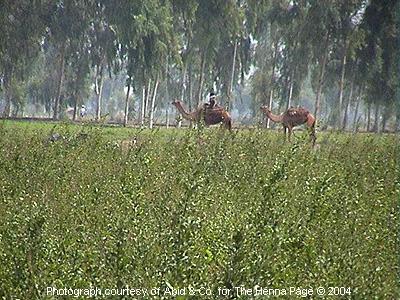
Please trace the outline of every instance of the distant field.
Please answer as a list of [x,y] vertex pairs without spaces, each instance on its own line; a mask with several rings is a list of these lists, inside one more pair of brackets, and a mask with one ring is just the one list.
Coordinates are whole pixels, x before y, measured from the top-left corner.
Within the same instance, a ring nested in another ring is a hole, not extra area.
[[[129,128],[46,123],[3,121],[0,125],[0,299],[57,299],[46,294],[46,287],[81,289],[92,287],[115,289],[129,287],[150,289],[157,286],[163,291],[168,288],[208,288],[212,294],[205,296],[187,294],[180,299],[220,299],[218,288],[227,288],[233,296],[235,287],[287,289],[291,287],[312,288],[315,293],[307,298],[326,299],[315,294],[317,287],[342,287],[340,299],[399,299],[399,193],[400,189],[399,140],[396,135],[345,134],[319,133],[317,149],[311,149],[306,133],[297,132],[293,144],[283,143],[283,133],[256,129],[226,132],[217,128],[199,130],[157,129],[152,131]],[[251,296],[234,294],[239,299],[251,299]]]

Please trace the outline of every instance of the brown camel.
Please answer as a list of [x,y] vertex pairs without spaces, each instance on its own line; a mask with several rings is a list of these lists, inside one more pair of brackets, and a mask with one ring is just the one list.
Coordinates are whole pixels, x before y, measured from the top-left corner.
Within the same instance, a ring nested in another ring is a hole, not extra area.
[[294,127],[299,125],[306,124],[309,129],[311,139],[314,146],[316,139],[315,130],[315,123],[316,121],[314,116],[307,110],[301,107],[297,108],[291,107],[285,112],[280,115],[273,114],[269,108],[265,106],[262,106],[261,109],[271,121],[282,124],[284,129],[285,138],[286,140],[286,129],[289,132],[288,137],[289,143],[290,141],[291,135]]
[[206,126],[222,123],[226,129],[231,130],[232,124],[231,118],[229,114],[223,107],[215,105],[213,108],[209,108],[205,105],[200,105],[196,110],[191,112],[187,112],[184,108],[181,101],[175,99],[172,103],[177,109],[181,114],[183,118],[198,123],[203,120]]

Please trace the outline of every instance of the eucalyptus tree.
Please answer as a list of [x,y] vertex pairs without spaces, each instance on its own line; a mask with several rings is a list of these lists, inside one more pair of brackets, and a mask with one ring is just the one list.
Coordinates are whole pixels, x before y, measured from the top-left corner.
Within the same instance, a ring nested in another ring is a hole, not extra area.
[[313,80],[313,86],[316,94],[314,111],[314,115],[318,120],[320,113],[321,98],[325,77],[325,72],[327,64],[329,61],[332,51],[333,39],[336,32],[336,25],[337,9],[336,2],[324,0],[325,1],[314,1],[310,3],[305,19],[304,30],[305,39],[309,41],[311,48],[312,61],[314,69]]
[[[399,32],[396,26],[396,14],[395,16],[397,2],[394,0],[382,2],[381,1],[371,0],[365,10],[364,17],[360,26],[365,30],[365,45],[360,53],[360,60],[364,68],[366,79],[365,81],[366,97],[367,102],[375,105],[375,113],[373,130],[377,131],[385,128],[388,119],[394,110],[395,104],[395,91],[399,76],[396,68],[396,64],[398,60],[399,42]],[[379,126],[379,120],[382,115],[382,127]]]
[[284,70],[281,71],[285,76],[283,99],[286,103],[285,107],[287,109],[295,103],[300,93],[301,88],[308,75],[312,51],[308,40],[305,33],[307,21],[307,4],[303,1],[298,1],[288,6],[285,18],[287,25],[283,30],[283,38],[285,46],[285,58],[283,62],[284,66]]
[[115,72],[119,71],[117,57],[117,48],[115,32],[106,19],[103,13],[104,6],[99,2],[95,7],[94,10],[95,11],[93,20],[90,25],[89,34],[89,38],[91,47],[90,51],[91,65],[95,69],[94,90],[96,97],[96,111],[95,116],[96,120],[100,120],[101,116],[102,97],[103,93],[104,76],[106,72],[111,76],[113,68]]
[[[344,100],[343,115],[338,122],[339,126],[339,129],[345,130],[348,123],[349,109],[351,105],[355,106],[354,117],[355,123],[353,120],[353,130],[357,122],[361,96],[363,92],[364,82],[364,75],[361,71],[361,67],[360,60],[357,54],[363,46],[365,33],[356,23],[353,23],[355,26],[350,34],[348,38],[347,58],[347,62],[348,70],[345,75],[345,81],[349,83],[348,86],[349,93],[347,99]],[[339,93],[340,96],[340,90]]]
[[[395,103],[396,117],[395,127],[395,131],[400,131],[400,59],[397,59],[397,72],[395,72],[396,76],[396,80],[397,84],[395,94],[395,100],[394,98]],[[396,22],[395,20],[397,35],[397,53],[399,53],[400,51],[400,37],[399,39],[400,31],[400,1],[398,1],[396,7],[395,6],[396,16]]]
[[[354,93],[357,88],[362,85],[363,75],[360,71],[360,65],[357,55],[357,51],[362,47],[363,39],[363,31],[358,28],[354,28],[347,38],[346,44],[345,46],[339,42],[333,44],[331,48],[331,58],[326,67],[326,73],[324,81],[324,86],[326,105],[324,106],[330,108],[323,111],[327,117],[326,123],[340,130],[346,127],[349,106],[353,100]],[[342,39],[339,35],[337,38]],[[343,53],[344,49],[347,53]]]
[[75,40],[79,40],[82,36],[87,33],[91,18],[89,16],[92,11],[91,1],[64,1],[62,0],[51,4],[51,12],[46,39],[57,48],[58,54],[58,68],[57,89],[54,106],[53,119],[58,119],[60,111],[60,103],[62,95],[62,89],[64,78],[65,65],[68,58],[67,54],[71,45]]
[[229,96],[230,84],[232,80],[232,72],[236,60],[235,49],[241,36],[241,29],[243,21],[243,15],[241,6],[235,1],[231,0],[227,1],[217,0],[210,1],[202,0],[198,0],[195,15],[195,20],[193,24],[193,36],[195,36],[192,46],[199,59],[196,64],[199,76],[197,85],[196,100],[197,106],[203,99],[204,91],[206,86],[210,89],[216,88],[218,93],[222,86],[225,96]]
[[52,106],[54,102],[56,88],[55,83],[56,83],[57,73],[53,68],[56,58],[56,52],[54,48],[45,43],[41,46],[41,50],[33,61],[33,65],[32,72],[27,79],[27,97],[34,106],[35,108],[34,113],[42,116],[51,117],[52,110]]
[[[269,1],[247,1],[246,18],[246,27],[256,42],[256,46],[253,55],[253,63],[256,68],[251,77],[252,95],[254,101],[252,109],[254,114],[258,113],[260,104],[266,104],[271,108],[275,79],[275,72],[278,50],[278,36],[276,33],[276,26],[273,26],[274,22],[273,14],[271,14],[273,7]],[[268,126],[268,120],[266,120]]]
[[176,67],[180,67],[181,76],[180,83],[180,92],[177,96],[184,102],[186,97],[190,111],[192,109],[193,85],[194,85],[193,74],[193,66],[196,62],[196,51],[194,43],[195,36],[194,35],[193,29],[196,18],[196,14],[199,4],[197,0],[171,0],[174,15],[173,22],[174,30],[177,34],[177,40],[179,47],[180,59],[175,66],[172,62],[168,62],[167,67],[171,65],[170,71],[165,74],[171,74]]
[[218,84],[217,88],[218,88],[225,101],[225,105],[228,109],[231,107],[233,100],[232,94],[235,84],[238,80],[240,73],[240,69],[243,57],[237,54],[241,49],[245,49],[247,40],[243,26],[245,23],[245,6],[243,1],[224,1],[221,3],[215,3],[220,10],[220,16],[217,20],[219,23],[218,30],[218,34],[212,42],[215,53],[214,62],[214,75],[212,79]]
[[[337,5],[336,27],[335,29],[336,33],[334,37],[335,41],[335,45],[336,55],[340,61],[338,87],[338,98],[336,106],[335,104],[334,116],[337,128],[341,128],[343,125],[344,116],[346,113],[347,107],[344,103],[344,94],[346,79],[348,77],[349,88],[352,97],[354,86],[354,82],[353,78],[355,75],[351,68],[347,67],[349,61],[354,59],[354,55],[350,56],[354,52],[352,49],[359,46],[359,31],[356,30],[359,22],[357,15],[364,9],[366,4],[364,0],[353,0],[351,1],[338,2]],[[350,73],[350,77],[345,75],[346,73]]]
[[12,96],[13,92],[11,88],[19,86],[12,81],[20,81],[25,78],[34,58],[40,50],[40,38],[44,31],[45,27],[44,19],[49,15],[45,8],[48,1],[42,3],[23,0],[21,1],[1,1],[0,6],[0,73],[2,78],[2,86],[4,90],[5,108],[3,112],[3,116],[8,117],[10,116]]
[[[273,70],[275,70],[274,79],[272,82],[276,91],[275,98],[279,98],[279,108],[283,107],[287,110],[298,96],[303,82],[307,77],[311,54],[310,43],[305,37],[304,29],[306,24],[307,6],[304,2],[292,2],[290,3],[281,3],[273,5],[270,12],[271,20],[276,20],[271,25],[276,25],[271,28],[276,27],[275,34],[278,38],[275,38],[275,51],[277,52],[274,56]],[[272,93],[270,92],[269,102],[272,102]]]
[[203,93],[205,77],[210,71],[210,66],[215,56],[216,50],[216,45],[218,34],[218,30],[221,25],[219,22],[220,12],[216,5],[218,1],[198,0],[198,7],[196,11],[196,20],[194,24],[194,35],[197,37],[194,41],[195,45],[194,46],[197,50],[198,56],[200,59],[198,72],[199,76],[198,80],[196,96],[196,106],[198,106],[203,99]]
[[90,62],[89,47],[86,34],[79,39],[71,40],[69,50],[67,54],[68,58],[68,62],[65,68],[66,79],[65,84],[66,88],[65,93],[66,102],[73,107],[73,120],[76,120],[79,105],[83,103],[83,99],[88,95],[88,90],[89,88],[88,83],[90,71]]
[[125,1],[121,2],[116,7],[105,1],[103,2],[105,6],[105,12],[111,26],[115,26],[117,43],[119,44],[119,58],[123,61],[126,68],[127,80],[126,79],[127,91],[125,102],[125,109],[124,126],[128,121],[128,116],[130,96],[131,90],[135,91],[140,87],[151,80],[156,82],[153,89],[153,95],[156,96],[158,81],[163,67],[168,56],[174,58],[176,54],[174,35],[172,28],[172,7],[168,1],[152,0],[143,2],[141,1]]
[[[309,42],[305,41],[304,28],[306,9],[306,5],[303,3],[291,2],[293,3],[273,1],[265,6],[264,18],[259,18],[258,22],[265,25],[263,26],[256,25],[255,37],[258,42],[257,45],[255,58],[256,72],[253,80],[262,80],[258,84],[256,81],[254,87],[260,90],[254,92],[255,96],[267,105],[272,108],[274,99],[279,101],[279,109],[283,106],[287,108],[291,105],[293,97],[299,94],[301,85],[308,73],[309,53]],[[269,127],[269,120],[267,119],[265,124]]]

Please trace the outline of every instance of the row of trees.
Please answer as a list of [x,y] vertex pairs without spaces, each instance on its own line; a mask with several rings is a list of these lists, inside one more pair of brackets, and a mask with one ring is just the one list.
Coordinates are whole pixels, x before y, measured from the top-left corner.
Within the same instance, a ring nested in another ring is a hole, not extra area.
[[228,109],[243,109],[243,92],[252,95],[247,103],[253,115],[258,114],[258,106],[263,103],[281,110],[294,105],[307,105],[326,124],[340,129],[359,126],[362,119],[368,130],[384,129],[392,116],[398,129],[400,117],[399,98],[399,62],[397,54],[399,49],[399,15],[395,13],[399,6],[396,0],[384,1],[377,0],[323,1],[300,0],[296,1],[260,0],[171,0],[121,1],[99,0],[75,1],[70,0],[14,1],[7,0],[0,3],[0,60],[1,98],[4,117],[21,114],[28,103],[37,111],[43,109],[55,119],[59,119],[67,107],[72,107],[75,120],[80,105],[91,100],[96,121],[111,110],[111,105],[122,109],[124,125],[131,118],[153,126],[155,108],[165,106],[173,98],[184,99],[190,109],[205,100],[208,92],[214,90]]

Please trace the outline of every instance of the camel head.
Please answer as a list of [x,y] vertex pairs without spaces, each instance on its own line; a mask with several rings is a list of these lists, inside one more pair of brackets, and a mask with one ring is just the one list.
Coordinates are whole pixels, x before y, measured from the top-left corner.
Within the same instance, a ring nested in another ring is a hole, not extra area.
[[174,100],[171,104],[175,106],[175,107],[182,116],[183,118],[191,121],[195,121],[197,117],[195,112],[186,111],[183,104],[182,105],[182,101],[178,100]]
[[174,100],[174,101],[170,103],[176,107],[177,105],[181,105],[182,103],[182,102],[178,100]]
[[271,110],[265,105],[264,105],[259,108],[265,113],[271,113]]

